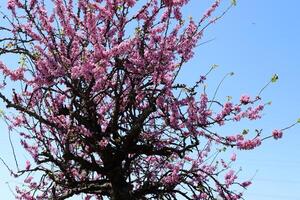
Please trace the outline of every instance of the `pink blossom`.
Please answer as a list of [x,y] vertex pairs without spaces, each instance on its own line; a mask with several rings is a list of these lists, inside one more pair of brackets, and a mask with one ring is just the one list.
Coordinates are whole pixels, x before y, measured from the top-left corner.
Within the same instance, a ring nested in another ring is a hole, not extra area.
[[30,169],[31,165],[30,161],[28,160],[26,160],[26,162],[25,169],[28,170]]
[[237,154],[233,153],[230,159],[232,161],[236,161],[236,155]]
[[282,138],[283,134],[284,133],[280,130],[274,129],[276,130],[273,130],[272,134],[273,138],[277,140],[278,139]]
[[246,181],[240,184],[244,187],[247,187],[253,183],[250,181]]
[[237,142],[237,147],[240,149],[244,150],[248,150],[253,149],[261,144],[261,142],[260,138],[257,137],[251,140],[249,140],[241,141],[241,140]]
[[247,105],[246,104],[250,103],[250,96],[246,95],[242,95],[244,96],[241,96],[240,100],[241,104]]
[[32,176],[28,176],[24,181],[24,183],[30,183],[33,179],[33,177]]
[[227,187],[228,187],[233,184],[235,180],[237,177],[235,174],[236,173],[232,170],[230,170],[226,173],[225,178],[225,182]]
[[108,140],[106,139],[102,139],[99,143],[101,149],[104,149],[108,144]]

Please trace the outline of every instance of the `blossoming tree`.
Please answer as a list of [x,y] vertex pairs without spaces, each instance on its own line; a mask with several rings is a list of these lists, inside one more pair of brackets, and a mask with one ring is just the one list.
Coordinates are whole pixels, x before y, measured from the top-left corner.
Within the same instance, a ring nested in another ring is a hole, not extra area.
[[[236,160],[234,155],[227,161],[211,158],[215,151],[210,149],[229,147],[245,150],[253,149],[261,144],[262,139],[259,130],[252,136],[241,134],[224,136],[214,131],[213,127],[245,119],[254,120],[259,119],[264,106],[259,97],[242,96],[239,102],[220,102],[208,96],[202,88],[206,75],[201,77],[193,86],[178,83],[177,78],[181,69],[193,56],[193,50],[201,39],[204,30],[222,16],[227,10],[215,18],[210,17],[220,4],[219,0],[215,1],[202,18],[195,20],[191,18],[185,21],[182,16],[182,8],[190,0],[150,0],[146,1],[130,0],[9,0],[8,5],[11,15],[4,17],[10,25],[1,28],[0,55],[12,54],[19,55],[21,60],[17,68],[0,62],[2,77],[0,97],[7,107],[15,110],[14,116],[4,115],[5,120],[9,123],[9,128],[19,132],[22,145],[32,157],[31,161],[26,161],[24,169],[19,169],[12,175],[25,177],[24,184],[16,188],[16,198],[25,200],[44,199],[66,199],[80,194],[85,199],[141,200],[146,199],[242,199],[242,193],[238,192],[237,187],[246,188],[251,182],[238,180],[237,173],[229,165]],[[7,81],[21,83],[20,87],[13,90],[8,96]],[[282,130],[275,130],[273,135],[276,140],[282,136]]]

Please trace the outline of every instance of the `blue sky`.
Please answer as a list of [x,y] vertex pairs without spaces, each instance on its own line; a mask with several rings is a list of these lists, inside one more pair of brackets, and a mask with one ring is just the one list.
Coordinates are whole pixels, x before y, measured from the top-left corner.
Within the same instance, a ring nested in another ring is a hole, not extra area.
[[[195,80],[199,77],[197,71],[204,73],[213,63],[221,66],[208,79],[208,88],[214,89],[223,76],[227,73],[233,71],[235,75],[227,79],[218,94],[219,100],[229,95],[237,100],[241,94],[256,95],[274,73],[279,74],[279,81],[266,89],[262,96],[265,101],[272,101],[272,105],[266,108],[263,119],[257,122],[237,125],[232,124],[233,127],[219,128],[220,132],[240,131],[242,127],[251,129],[262,128],[267,136],[273,128],[282,128],[294,122],[300,117],[300,95],[299,91],[300,61],[300,13],[298,9],[300,5],[300,1],[296,0],[279,1],[267,0],[240,0],[237,5],[222,19],[207,30],[203,41],[213,39],[213,41],[199,47],[193,60],[185,70],[182,76],[183,80]],[[287,131],[281,141],[271,140],[265,141],[262,146],[253,151],[242,152],[238,153],[238,162],[234,165],[237,167],[242,166],[241,176],[247,178],[254,176],[253,185],[245,192],[247,200],[300,200],[300,175],[298,171],[300,167],[300,125]],[[193,1],[193,5],[186,9],[191,15],[199,13],[199,1]],[[229,3],[224,0],[224,4]]]
[[[271,0],[240,0],[237,5],[223,18],[206,31],[203,41],[214,39],[213,41],[198,47],[194,58],[186,67],[182,74],[181,79],[188,82],[198,79],[200,73],[205,73],[213,63],[220,66],[207,80],[208,87],[211,93],[223,76],[227,73],[233,71],[235,75],[227,79],[218,94],[218,98],[222,100],[229,95],[236,101],[241,94],[256,95],[260,89],[268,82],[274,73],[279,74],[279,81],[266,89],[262,96],[265,101],[272,101],[272,105],[266,108],[263,119],[257,122],[236,125],[232,123],[232,127],[221,127],[218,131],[226,133],[234,131],[238,132],[244,128],[254,129],[262,128],[267,136],[275,128],[283,128],[295,122],[300,116],[300,94],[299,90],[300,76],[300,14],[299,9],[300,1],[296,0],[277,1]],[[241,176],[247,179],[254,176],[253,185],[245,192],[247,200],[300,200],[300,175],[298,171],[300,167],[300,125],[287,131],[282,140],[267,140],[257,150],[238,153],[238,160],[234,167],[239,169],[240,165],[243,169]],[[0,163],[0,177],[1,199],[13,199],[8,187],[4,182],[15,183],[13,179],[8,176],[5,167]],[[12,156],[8,142],[6,126],[1,122],[0,145],[0,156],[10,161]],[[186,16],[200,16],[211,1],[203,0],[192,0],[192,4],[186,8]],[[223,5],[228,5],[230,0],[223,0]],[[26,157],[26,153],[21,153],[21,160]]]

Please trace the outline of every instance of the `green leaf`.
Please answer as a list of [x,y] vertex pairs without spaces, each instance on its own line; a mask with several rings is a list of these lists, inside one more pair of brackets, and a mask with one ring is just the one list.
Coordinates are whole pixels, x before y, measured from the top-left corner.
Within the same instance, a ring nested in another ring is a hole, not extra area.
[[220,153],[221,152],[223,151],[224,153],[227,149],[228,148],[224,147],[220,149]]
[[220,65],[214,64],[212,66],[213,69],[218,67]]
[[4,111],[0,109],[0,117],[3,117],[5,115]]
[[5,46],[9,49],[10,49],[14,46],[12,42],[10,42]]
[[26,56],[23,54],[22,54],[18,63],[20,64],[20,66],[24,67],[26,64]]
[[278,75],[276,74],[274,74],[271,79],[271,82],[274,83],[279,79]]
[[297,121],[297,123],[300,123],[300,117]]
[[227,100],[230,101],[232,100],[232,96],[227,96]]
[[142,33],[140,32],[142,31],[140,27],[136,27],[135,30],[136,34]]
[[249,129],[244,129],[242,132],[243,135],[247,135],[249,133]]
[[61,30],[58,31],[59,35],[61,35],[61,36],[65,34],[64,30],[59,29]]
[[39,53],[35,51],[35,52],[32,53],[32,55],[36,61],[37,60],[40,58],[40,54]]
[[237,2],[236,0],[231,0],[232,5],[236,6]]

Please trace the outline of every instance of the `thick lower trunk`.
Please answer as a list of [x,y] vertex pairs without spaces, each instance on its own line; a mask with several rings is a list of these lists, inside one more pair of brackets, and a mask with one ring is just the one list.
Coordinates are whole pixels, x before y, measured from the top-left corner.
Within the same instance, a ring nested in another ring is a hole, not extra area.
[[104,165],[107,170],[107,177],[108,177],[111,184],[110,199],[113,200],[133,200],[132,193],[133,188],[131,184],[127,183],[127,178],[124,171],[126,170],[122,168],[122,162],[125,158],[124,152],[119,150],[116,150],[112,148],[106,148],[106,149],[103,153],[101,158],[102,158]]
[[111,200],[132,200],[134,199],[131,194],[132,187],[126,181],[126,177],[125,179],[119,168],[116,168],[112,174],[111,172],[110,178],[112,186],[112,189]]
[[121,186],[113,187],[112,196],[112,200],[133,200],[132,196],[130,195],[130,191],[129,187],[125,185],[126,186]]

